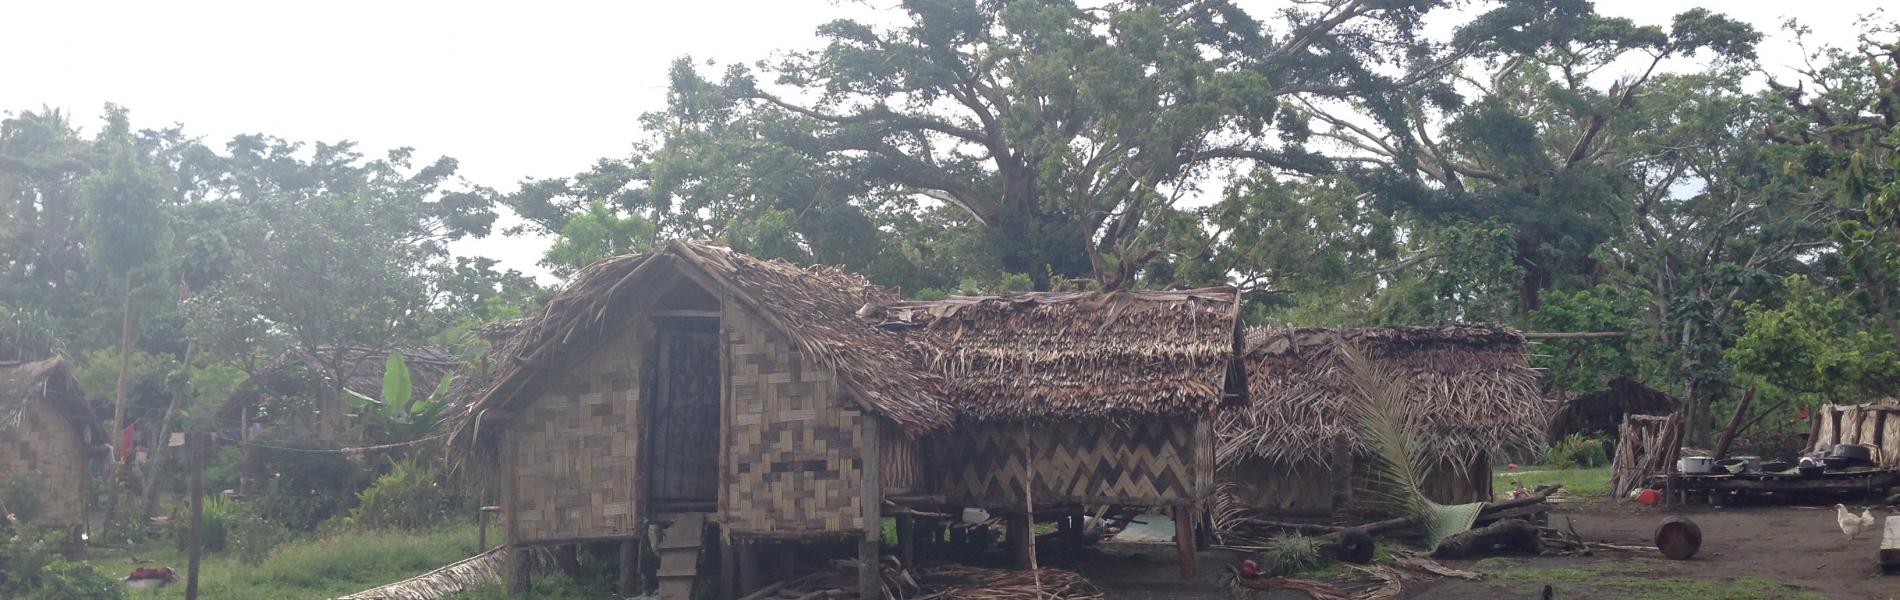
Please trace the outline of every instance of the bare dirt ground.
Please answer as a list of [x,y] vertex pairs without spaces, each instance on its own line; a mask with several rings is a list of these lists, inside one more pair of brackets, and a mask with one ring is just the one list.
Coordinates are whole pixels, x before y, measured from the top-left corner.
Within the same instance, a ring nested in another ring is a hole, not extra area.
[[[1447,563],[1485,574],[1483,581],[1440,580],[1432,584],[1408,584],[1404,599],[1472,599],[1537,598],[1544,585],[1551,585],[1554,598],[1633,598],[1715,600],[1819,598],[1852,600],[1900,598],[1900,576],[1880,576],[1877,564],[1878,532],[1870,532],[1851,542],[1839,530],[1833,508],[1776,506],[1715,508],[1705,506],[1659,508],[1595,501],[1562,504],[1552,512],[1551,526],[1572,524],[1587,541],[1649,546],[1655,526],[1669,515],[1682,515],[1698,523],[1705,537],[1699,554],[1689,561],[1668,561],[1655,554],[1604,552],[1592,557],[1516,557]],[[1220,578],[1236,557],[1222,552],[1202,553],[1200,575],[1190,582],[1180,579],[1171,546],[1142,551],[1088,556],[1075,564],[1114,599],[1183,600],[1230,598]],[[1302,599],[1305,594],[1281,592],[1253,597],[1257,600]]]

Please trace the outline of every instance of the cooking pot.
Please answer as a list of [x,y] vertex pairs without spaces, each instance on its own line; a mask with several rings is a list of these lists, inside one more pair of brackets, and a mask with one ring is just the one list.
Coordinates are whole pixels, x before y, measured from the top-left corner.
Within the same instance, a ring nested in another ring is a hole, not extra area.
[[1800,475],[1806,477],[1816,476],[1820,475],[1825,471],[1825,467],[1821,465],[1811,465],[1805,464],[1798,467],[1797,468]]
[[1680,473],[1692,475],[1711,474],[1716,472],[1716,462],[1711,457],[1684,457],[1679,459],[1677,467]]
[[1834,456],[1830,456],[1822,459],[1827,470],[1836,470],[1845,469],[1856,465],[1859,461],[1851,458]]
[[1862,445],[1848,444],[1842,444],[1834,447],[1829,458],[1840,458],[1849,460],[1853,464],[1871,463],[1871,453],[1868,447]]

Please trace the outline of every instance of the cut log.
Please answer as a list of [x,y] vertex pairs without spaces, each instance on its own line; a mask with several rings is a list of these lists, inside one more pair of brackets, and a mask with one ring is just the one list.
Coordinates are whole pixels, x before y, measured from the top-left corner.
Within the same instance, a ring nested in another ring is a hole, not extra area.
[[[1545,502],[1549,496],[1562,489],[1561,485],[1542,486],[1526,497],[1495,503],[1486,503],[1480,510],[1480,518],[1504,511],[1533,505]],[[1337,539],[1356,529],[1375,536],[1416,525],[1418,520],[1417,516],[1405,516],[1366,524],[1359,527],[1330,532],[1320,537],[1331,539]]]
[[1433,558],[1449,559],[1468,558],[1501,554],[1538,554],[1542,549],[1541,533],[1537,526],[1522,520],[1509,519],[1500,521],[1492,525],[1452,535],[1444,539],[1432,553]]
[[1673,560],[1687,560],[1695,555],[1702,541],[1702,533],[1698,525],[1689,519],[1679,516],[1672,516],[1665,519],[1657,528],[1655,534],[1655,544],[1664,556]]
[[1900,574],[1900,517],[1890,516],[1884,519],[1884,530],[1881,547],[1879,554],[1879,559],[1883,573],[1890,574]]

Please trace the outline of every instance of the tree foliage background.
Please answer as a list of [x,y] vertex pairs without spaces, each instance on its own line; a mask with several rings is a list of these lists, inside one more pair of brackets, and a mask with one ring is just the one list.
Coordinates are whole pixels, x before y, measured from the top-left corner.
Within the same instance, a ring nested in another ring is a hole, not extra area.
[[[537,235],[555,240],[540,262],[558,280],[597,260],[679,238],[710,240],[756,255],[843,266],[917,298],[1014,290],[1237,286],[1250,322],[1319,325],[1496,323],[1535,331],[1623,331],[1621,339],[1547,342],[1531,347],[1552,397],[1571,398],[1628,375],[1686,400],[1697,441],[1753,386],[1771,427],[1792,428],[1796,409],[1895,394],[1900,368],[1900,29],[1875,19],[1857,40],[1801,40],[1807,66],[1791,70],[1757,64],[1763,32],[1709,10],[1689,10],[1658,27],[1600,15],[1583,0],[1323,0],[1252,12],[1226,0],[1024,1],[904,0],[877,22],[838,20],[819,28],[817,44],[730,66],[679,58],[662,109],[646,115],[631,152],[496,191],[460,179],[454,159],[420,157],[403,148],[372,157],[348,141],[292,141],[261,134],[206,141],[180,127],[138,128],[135,110],[108,106],[98,120],[51,107],[8,114],[0,125],[0,361],[66,353],[102,396],[124,375],[128,421],[206,422],[231,386],[284,352],[465,342],[480,323],[528,315],[552,286],[486,258],[451,255],[447,243],[472,235]],[[518,226],[498,228],[502,212],[520,216]],[[333,352],[321,368],[343,369]]]

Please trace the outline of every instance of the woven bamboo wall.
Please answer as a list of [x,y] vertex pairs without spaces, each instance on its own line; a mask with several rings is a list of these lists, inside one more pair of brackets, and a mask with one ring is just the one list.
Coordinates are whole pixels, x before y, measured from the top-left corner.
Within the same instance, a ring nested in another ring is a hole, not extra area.
[[1829,405],[1816,413],[1819,423],[1814,442],[1815,447],[1825,444],[1858,444],[1877,448],[1873,458],[1881,466],[1900,466],[1900,406],[1884,405],[1850,406]]
[[513,487],[504,497],[505,509],[517,519],[517,542],[590,537],[620,537],[637,534],[640,530],[634,483],[639,441],[635,412],[641,399],[643,334],[631,331],[612,340],[538,391],[509,425],[507,443],[514,476]]
[[21,423],[0,433],[0,479],[23,473],[36,473],[45,483],[45,491],[40,499],[42,523],[78,524],[84,519],[84,483],[86,475],[85,446],[79,431],[42,398],[27,402]]
[[[1189,504],[1211,496],[1213,489],[1213,441],[1204,421],[1159,418],[1125,423],[1093,418],[1030,426],[1035,472],[1035,495],[1037,504],[1070,503],[1107,503],[1136,506],[1165,506]],[[1021,490],[1025,469],[1020,423],[987,422],[967,425],[934,438],[933,471],[942,483],[940,492],[951,502],[986,508],[1006,508],[1022,506]]]
[[778,331],[738,303],[727,302],[722,327],[727,340],[729,377],[728,434],[723,511],[724,524],[736,535],[763,537],[861,530],[860,492],[860,411],[839,391],[833,371],[812,362]]
[[885,494],[926,494],[923,461],[916,441],[907,436],[892,422],[880,419],[880,436],[877,446],[879,453],[879,473]]

